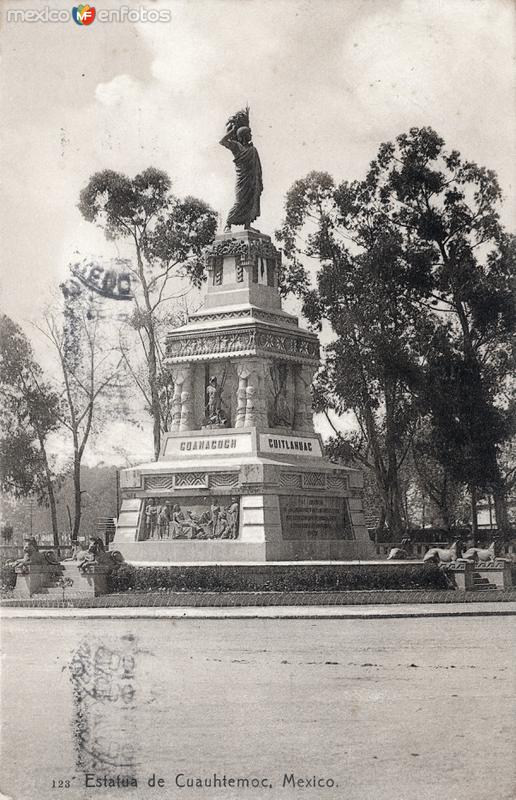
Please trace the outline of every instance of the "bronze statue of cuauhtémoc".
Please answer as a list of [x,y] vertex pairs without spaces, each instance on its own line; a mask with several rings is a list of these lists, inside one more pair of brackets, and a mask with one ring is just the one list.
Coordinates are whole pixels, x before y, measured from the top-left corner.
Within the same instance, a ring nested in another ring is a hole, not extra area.
[[260,216],[260,199],[263,188],[261,162],[257,151],[252,142],[252,135],[249,123],[249,106],[232,116],[226,124],[226,133],[220,141],[221,145],[227,148],[233,153],[236,172],[235,202],[228,215],[225,230],[230,231],[232,225],[244,225],[244,229],[249,229],[252,222]]

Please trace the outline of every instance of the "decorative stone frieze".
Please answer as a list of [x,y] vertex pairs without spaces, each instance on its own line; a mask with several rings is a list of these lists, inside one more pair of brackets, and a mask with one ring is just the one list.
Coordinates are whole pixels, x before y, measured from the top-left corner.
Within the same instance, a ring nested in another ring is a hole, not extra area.
[[268,259],[274,259],[278,265],[281,263],[281,252],[273,245],[271,241],[262,237],[255,239],[243,240],[236,237],[216,241],[205,250],[205,257],[209,266],[216,258],[227,256],[239,256],[244,263],[251,263],[253,259],[258,257]]
[[239,484],[239,476],[237,472],[232,472],[230,473],[214,473],[210,476],[209,483],[210,488],[215,487],[213,488],[235,487]]
[[296,317],[288,315],[277,314],[254,307],[250,307],[246,309],[227,311],[221,311],[210,313],[199,312],[193,315],[191,319],[196,322],[205,322],[222,321],[231,319],[253,319],[262,320],[282,327],[286,325],[294,327],[298,327],[298,321]]
[[242,327],[235,331],[212,332],[182,335],[174,334],[170,335],[167,342],[167,358],[175,363],[182,361],[203,361],[208,357],[216,359],[238,356],[274,355],[285,360],[308,363],[316,365],[319,361],[319,345],[316,336],[285,333],[274,333],[255,325]]
[[174,475],[167,475],[165,476],[146,476],[144,479],[144,486],[145,490],[155,491],[158,490],[172,490],[174,487]]
[[174,480],[174,489],[183,488],[208,488],[208,476],[206,472],[192,472],[190,473],[176,473]]

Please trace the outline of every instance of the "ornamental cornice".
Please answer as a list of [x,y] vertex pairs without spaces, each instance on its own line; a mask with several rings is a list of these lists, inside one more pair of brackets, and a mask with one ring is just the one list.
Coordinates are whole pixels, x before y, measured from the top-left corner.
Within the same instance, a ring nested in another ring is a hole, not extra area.
[[270,240],[260,239],[254,239],[244,240],[236,238],[217,241],[205,248],[204,255],[208,261],[218,257],[231,255],[238,256],[245,262],[251,262],[255,257],[270,258],[274,258],[278,263],[281,259],[281,252],[274,246]]
[[188,361],[205,361],[231,357],[277,356],[285,360],[315,364],[319,363],[319,341],[315,335],[308,333],[274,332],[255,324],[224,331],[181,334],[170,334],[167,340],[167,348],[166,361],[170,364]]
[[210,313],[201,313],[193,315],[189,318],[189,323],[195,324],[214,321],[236,319],[246,319],[252,321],[254,319],[271,323],[280,326],[298,327],[298,320],[294,317],[285,316],[268,311],[263,310],[258,307],[252,307],[248,309],[229,311],[222,311]]

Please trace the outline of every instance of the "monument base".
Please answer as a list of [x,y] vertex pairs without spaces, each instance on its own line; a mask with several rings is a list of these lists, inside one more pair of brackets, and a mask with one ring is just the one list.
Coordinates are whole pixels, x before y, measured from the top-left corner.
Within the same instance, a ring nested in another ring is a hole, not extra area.
[[122,507],[112,548],[120,551],[128,562],[191,563],[257,562],[311,560],[350,560],[374,558],[374,551],[366,530],[361,498],[362,476],[358,470],[338,466],[324,459],[320,437],[306,432],[280,432],[276,429],[243,428],[167,433],[160,461],[121,472]]
[[324,548],[325,552],[320,548],[313,548],[314,556],[306,550],[303,554],[298,548],[292,548],[288,557],[282,548],[278,557],[278,549],[270,543],[225,543],[215,542],[211,545],[206,543],[182,543],[165,541],[163,542],[140,542],[116,544],[116,549],[122,553],[128,563],[184,564],[201,563],[209,564],[237,563],[260,563],[271,562],[280,563],[296,561],[345,561],[370,560],[372,557],[368,543],[351,542],[331,547]]

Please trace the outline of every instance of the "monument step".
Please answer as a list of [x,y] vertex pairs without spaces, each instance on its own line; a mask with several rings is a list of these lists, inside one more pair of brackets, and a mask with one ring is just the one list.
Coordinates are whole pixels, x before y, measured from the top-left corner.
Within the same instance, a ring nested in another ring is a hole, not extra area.
[[40,589],[35,593],[39,595],[42,594],[46,596],[57,597],[62,597],[62,591],[61,587],[57,586],[47,586]]
[[496,584],[490,583],[489,582],[486,584],[474,584],[472,588],[473,591],[487,591],[496,590],[499,588]]
[[50,580],[49,580],[47,584],[48,589],[49,588],[52,587],[59,588],[60,584],[59,583],[60,578],[54,578]]

